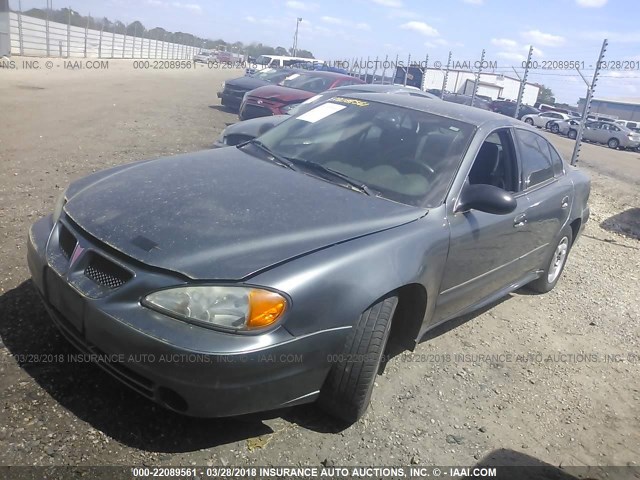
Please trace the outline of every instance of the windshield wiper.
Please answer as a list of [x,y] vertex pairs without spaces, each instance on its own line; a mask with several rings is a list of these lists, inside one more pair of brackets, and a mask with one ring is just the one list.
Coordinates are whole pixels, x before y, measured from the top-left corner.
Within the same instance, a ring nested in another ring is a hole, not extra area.
[[367,185],[343,173],[314,162],[306,160],[293,158],[286,158],[292,163],[296,165],[303,165],[306,169],[326,174],[331,177],[339,179],[345,183],[342,185],[370,196],[378,196],[377,192],[372,191]]
[[268,147],[262,142],[254,138],[238,145],[237,148],[243,147],[249,144],[254,145],[260,149],[268,155],[272,161],[281,166],[293,170],[298,170],[295,166],[290,160],[275,153]]

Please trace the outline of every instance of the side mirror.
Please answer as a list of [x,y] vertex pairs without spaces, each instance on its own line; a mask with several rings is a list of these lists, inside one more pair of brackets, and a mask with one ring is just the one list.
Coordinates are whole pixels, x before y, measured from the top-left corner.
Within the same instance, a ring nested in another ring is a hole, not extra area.
[[509,214],[514,211],[517,205],[517,201],[512,194],[500,188],[491,185],[483,184],[474,184],[476,185],[467,184],[463,189],[461,194],[456,212],[464,212],[472,209],[492,214],[501,215]]

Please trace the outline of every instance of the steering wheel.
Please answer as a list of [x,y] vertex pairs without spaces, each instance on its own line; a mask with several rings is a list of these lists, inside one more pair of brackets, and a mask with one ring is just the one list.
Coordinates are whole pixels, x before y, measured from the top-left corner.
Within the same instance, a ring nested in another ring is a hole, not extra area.
[[407,174],[412,173],[416,173],[428,178],[436,175],[435,170],[430,166],[421,162],[414,160],[407,160],[395,165],[398,170],[402,173]]

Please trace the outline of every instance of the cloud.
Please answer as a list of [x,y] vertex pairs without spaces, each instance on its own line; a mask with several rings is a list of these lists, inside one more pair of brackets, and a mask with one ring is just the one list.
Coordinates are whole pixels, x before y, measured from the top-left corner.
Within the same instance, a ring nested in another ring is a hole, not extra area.
[[314,11],[318,9],[318,5],[314,3],[307,3],[297,0],[288,0],[285,4],[288,8],[296,10],[309,11]]
[[346,27],[353,28],[364,31],[370,31],[371,27],[365,22],[360,22],[354,23],[348,20],[341,18],[329,16],[322,16],[321,19],[324,22],[333,25]]
[[371,0],[376,4],[388,7],[395,8],[399,8],[403,6],[402,0]]
[[576,4],[581,7],[590,8],[598,8],[602,7],[606,5],[608,0],[576,0]]
[[524,61],[526,60],[526,56],[522,54],[516,52],[508,51],[501,51],[496,54],[496,55],[501,58],[514,61]]
[[159,7],[167,9],[171,7],[182,9],[190,11],[194,13],[202,13],[202,8],[199,4],[191,3],[184,3],[176,1],[171,2],[167,1],[159,0],[146,0],[147,4],[154,7]]
[[463,0],[464,2],[465,3],[475,5],[482,5],[484,4],[484,0]]
[[546,46],[559,46],[565,43],[566,39],[561,36],[548,33],[541,32],[540,30],[530,30],[522,33],[523,38],[535,45],[536,44]]
[[400,26],[402,29],[415,31],[423,35],[431,37],[435,37],[439,36],[439,31],[424,22],[414,21],[410,21]]
[[496,46],[504,48],[518,48],[519,44],[515,41],[510,39],[504,38],[493,38],[492,40],[491,38],[491,43]]
[[640,32],[623,32],[601,31],[592,31],[580,34],[580,37],[598,41],[602,42],[603,39],[607,38],[610,42],[613,41],[621,43],[640,43]]
[[327,16],[323,16],[322,15],[321,20],[327,23],[329,23],[337,25],[345,25],[347,22],[343,19],[335,17]]

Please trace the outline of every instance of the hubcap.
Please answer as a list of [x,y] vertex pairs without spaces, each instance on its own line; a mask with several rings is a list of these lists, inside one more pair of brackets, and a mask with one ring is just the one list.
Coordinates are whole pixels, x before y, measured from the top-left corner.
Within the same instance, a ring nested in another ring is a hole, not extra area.
[[548,273],[548,277],[547,279],[548,283],[553,283],[558,277],[566,260],[568,249],[568,237],[563,237],[556,248],[556,249],[552,258]]

